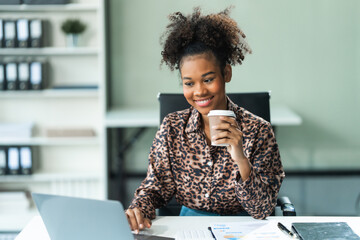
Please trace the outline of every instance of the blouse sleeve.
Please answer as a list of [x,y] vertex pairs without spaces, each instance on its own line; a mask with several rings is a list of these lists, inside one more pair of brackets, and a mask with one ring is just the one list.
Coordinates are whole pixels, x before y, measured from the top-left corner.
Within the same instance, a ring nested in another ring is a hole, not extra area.
[[242,181],[240,175],[238,175],[238,180],[236,183],[236,194],[238,199],[246,211],[255,218],[260,219],[264,219],[272,213],[276,205],[278,193],[285,174],[281,163],[279,151],[272,127],[268,122],[261,127],[256,137],[252,146],[253,150],[249,157],[252,166],[250,175],[247,180]]
[[140,208],[145,217],[151,219],[155,219],[155,209],[166,205],[168,201],[170,201],[175,192],[175,186],[171,170],[170,162],[169,139],[168,139],[170,127],[168,118],[165,118],[154,139],[150,152],[148,169],[146,178],[142,182],[139,188],[135,192],[131,205],[128,207],[131,209],[136,207]]

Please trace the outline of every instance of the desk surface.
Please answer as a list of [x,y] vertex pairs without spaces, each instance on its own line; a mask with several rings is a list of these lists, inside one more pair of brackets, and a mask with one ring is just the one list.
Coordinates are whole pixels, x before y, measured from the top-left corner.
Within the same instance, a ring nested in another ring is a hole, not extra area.
[[[106,116],[105,122],[107,127],[159,127],[159,122],[160,114],[158,109],[135,109],[117,108],[109,111]],[[282,126],[301,125],[302,121],[301,117],[288,107],[284,105],[275,105],[271,107],[271,123],[275,126]]]
[[[265,220],[257,220],[250,217],[157,217],[153,222],[153,226],[142,233],[170,237],[175,237],[177,231],[185,229],[188,230],[206,230],[211,223],[218,222],[262,222],[269,223],[265,226],[271,226],[270,230],[278,233],[278,237],[275,239],[287,239],[289,238],[276,227],[277,222],[282,222],[286,227],[290,228],[292,222],[336,222],[340,221],[347,222],[356,234],[360,235],[360,217],[270,217]],[[44,235],[44,226],[39,216],[36,216],[25,228],[20,234],[17,239],[18,240],[34,239],[43,240],[48,239],[46,232]],[[36,232],[34,228],[38,228]],[[33,235],[30,234],[37,234]]]

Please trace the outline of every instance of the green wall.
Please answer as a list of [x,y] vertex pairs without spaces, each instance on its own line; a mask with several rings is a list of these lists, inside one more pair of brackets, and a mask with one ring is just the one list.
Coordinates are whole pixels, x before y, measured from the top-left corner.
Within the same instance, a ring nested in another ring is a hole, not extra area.
[[[182,92],[178,72],[170,72],[165,65],[160,68],[161,50],[159,40],[168,22],[167,16],[176,11],[191,13],[194,6],[202,6],[204,13],[217,12],[230,5],[235,6],[231,14],[245,33],[249,43],[253,50],[253,54],[247,55],[243,64],[233,68],[233,81],[227,85],[228,92],[272,90],[272,104],[286,104],[303,118],[303,125],[293,127],[280,127],[276,130],[284,165],[288,168],[316,167],[325,168],[343,168],[360,167],[360,73],[358,69],[360,56],[360,2],[356,0],[304,0],[300,1],[278,0],[210,0],[205,1],[184,0],[180,1],[170,0],[110,0],[111,82],[111,106],[159,108],[156,98],[157,92]],[[140,159],[142,166],[147,160],[147,153],[156,129],[152,129],[135,148],[145,150],[135,153],[129,153],[131,158]]]

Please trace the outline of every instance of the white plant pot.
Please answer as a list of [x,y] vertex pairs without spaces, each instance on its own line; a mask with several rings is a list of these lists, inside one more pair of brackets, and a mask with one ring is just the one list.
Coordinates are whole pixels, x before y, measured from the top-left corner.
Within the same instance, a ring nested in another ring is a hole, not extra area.
[[67,34],[66,37],[66,43],[67,47],[78,47],[78,42],[79,34]]

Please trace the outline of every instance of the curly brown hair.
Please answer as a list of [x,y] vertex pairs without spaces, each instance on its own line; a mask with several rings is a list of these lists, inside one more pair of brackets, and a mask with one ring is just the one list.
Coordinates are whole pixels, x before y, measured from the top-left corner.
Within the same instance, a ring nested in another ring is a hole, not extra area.
[[181,68],[181,61],[183,57],[210,52],[213,53],[222,70],[228,64],[232,65],[241,64],[246,53],[251,53],[251,49],[245,40],[245,34],[239,28],[234,20],[229,17],[230,7],[216,14],[211,14],[203,16],[199,7],[196,7],[191,15],[185,16],[179,11],[169,15],[170,24],[168,24],[165,32],[161,38],[161,43],[164,47],[161,53],[162,57],[161,64],[165,63],[172,70]]

